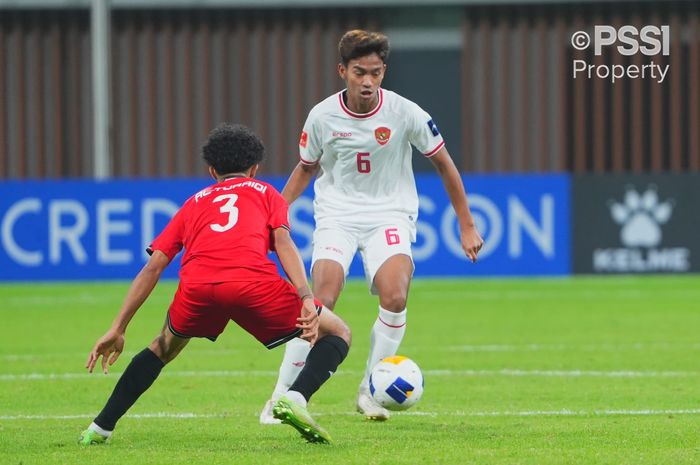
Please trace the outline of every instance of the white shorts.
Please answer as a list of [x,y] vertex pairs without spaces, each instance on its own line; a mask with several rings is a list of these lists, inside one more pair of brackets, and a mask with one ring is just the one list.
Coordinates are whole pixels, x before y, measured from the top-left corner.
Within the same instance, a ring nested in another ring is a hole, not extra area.
[[316,261],[322,259],[332,260],[342,265],[346,277],[356,251],[360,251],[367,283],[371,293],[377,295],[377,290],[374,284],[374,276],[383,263],[392,256],[399,254],[407,255],[413,263],[411,248],[411,243],[415,241],[415,226],[405,221],[384,222],[373,225],[350,225],[327,221],[318,222],[313,234],[312,270]]

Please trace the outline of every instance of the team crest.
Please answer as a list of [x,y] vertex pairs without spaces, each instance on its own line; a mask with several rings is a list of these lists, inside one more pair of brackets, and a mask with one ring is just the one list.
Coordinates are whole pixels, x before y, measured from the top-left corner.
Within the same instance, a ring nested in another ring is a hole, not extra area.
[[390,129],[386,127],[380,127],[376,129],[375,130],[375,137],[377,141],[380,145],[384,145],[389,141],[391,133]]

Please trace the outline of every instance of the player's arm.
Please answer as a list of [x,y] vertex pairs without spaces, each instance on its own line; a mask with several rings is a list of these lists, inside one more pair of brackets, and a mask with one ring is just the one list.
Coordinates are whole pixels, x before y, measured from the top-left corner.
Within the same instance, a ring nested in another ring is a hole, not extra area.
[[301,317],[297,319],[298,321],[297,327],[302,329],[302,333],[301,338],[307,340],[313,345],[318,336],[318,329],[319,321],[314,302],[314,298],[308,282],[303,262],[296,246],[291,238],[289,231],[285,227],[280,227],[273,230],[275,249],[281,264],[284,270],[292,284],[298,291],[302,301]]
[[127,327],[132,318],[151,293],[158,281],[163,271],[170,262],[169,257],[160,250],[155,250],[145,265],[132,282],[121,308],[111,327],[96,343],[89,355],[86,364],[87,369],[91,372],[101,356],[103,373],[107,373],[107,362],[111,366],[118,358],[124,347],[124,335]]
[[299,162],[291,174],[281,193],[289,205],[300,196],[308,186],[319,170],[319,164],[306,164],[302,162]]
[[483,245],[483,241],[476,227],[470,211],[463,183],[460,174],[455,165],[446,148],[442,147],[436,154],[430,157],[431,161],[436,168],[442,180],[458,219],[460,230],[462,248],[469,259],[475,263],[479,251]]

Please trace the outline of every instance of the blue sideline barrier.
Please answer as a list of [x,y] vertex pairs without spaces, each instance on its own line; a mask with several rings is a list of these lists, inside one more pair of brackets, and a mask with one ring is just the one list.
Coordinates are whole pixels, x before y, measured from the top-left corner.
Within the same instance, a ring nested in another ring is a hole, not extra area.
[[[210,183],[207,178],[174,180],[54,181],[0,181],[0,280],[15,281],[118,279],[132,278],[146,261],[145,248],[186,198]],[[565,275],[570,273],[570,178],[566,175],[541,175],[465,176],[471,207],[486,242],[477,265],[470,264],[461,251],[456,220],[439,177],[435,175],[417,175],[421,204],[418,222],[418,237],[414,249],[417,276],[442,276]],[[313,230],[312,193],[310,188],[290,209],[294,238],[308,267],[311,256],[311,235]],[[362,276],[362,267],[357,257],[351,268],[350,276]],[[286,177],[263,177],[280,190]],[[165,277],[177,277],[179,258],[166,272]]]

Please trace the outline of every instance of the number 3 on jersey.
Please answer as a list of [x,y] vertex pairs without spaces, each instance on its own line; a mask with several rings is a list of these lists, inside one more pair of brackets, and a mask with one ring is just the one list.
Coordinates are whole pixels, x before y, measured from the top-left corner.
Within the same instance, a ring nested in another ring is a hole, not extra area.
[[228,221],[225,225],[217,224],[210,224],[211,229],[216,232],[224,232],[232,228],[237,223],[239,211],[234,205],[238,198],[238,195],[234,194],[224,194],[216,197],[212,202],[215,203],[225,200],[227,200],[225,204],[219,208],[220,213],[228,213]]
[[365,152],[357,152],[357,169],[359,173],[369,173],[371,170],[371,166],[369,157],[371,153]]

